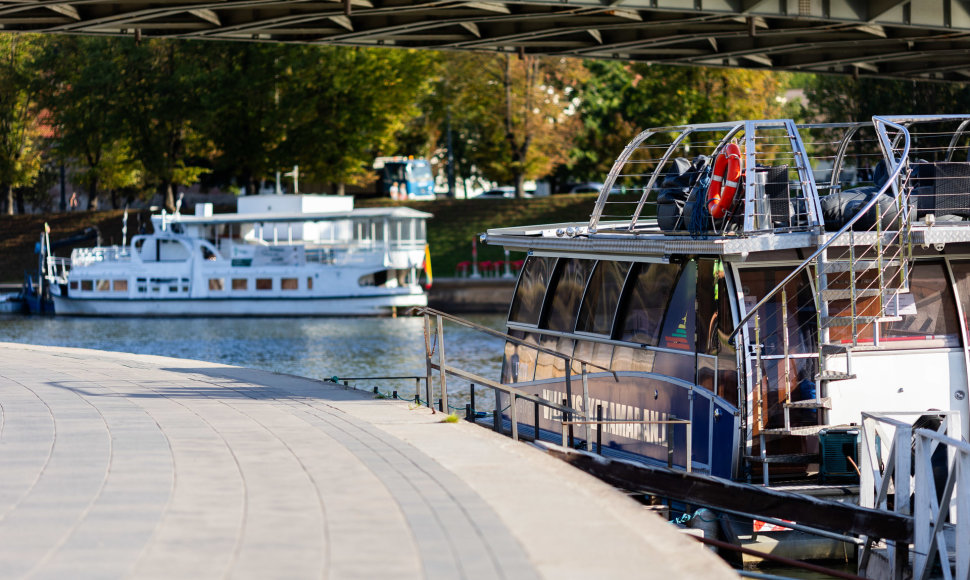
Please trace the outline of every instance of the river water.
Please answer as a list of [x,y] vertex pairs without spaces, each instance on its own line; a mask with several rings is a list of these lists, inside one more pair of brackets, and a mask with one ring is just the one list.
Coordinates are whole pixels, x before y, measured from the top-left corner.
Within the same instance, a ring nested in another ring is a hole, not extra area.
[[[240,318],[124,318],[29,317],[16,315],[0,315],[0,341],[148,354],[243,366],[315,378],[371,377],[393,375],[425,375],[423,318],[308,318],[304,319]],[[487,378],[500,379],[503,344],[501,340],[460,326],[445,324],[446,362]],[[415,380],[378,380],[352,381],[355,387],[369,390],[376,385],[383,393],[398,389],[401,398],[414,398]],[[468,401],[468,384],[449,378],[449,404],[461,410]],[[468,320],[498,330],[504,330],[504,315],[469,315]],[[493,398],[479,388],[476,394],[476,407],[484,411],[492,408]]]

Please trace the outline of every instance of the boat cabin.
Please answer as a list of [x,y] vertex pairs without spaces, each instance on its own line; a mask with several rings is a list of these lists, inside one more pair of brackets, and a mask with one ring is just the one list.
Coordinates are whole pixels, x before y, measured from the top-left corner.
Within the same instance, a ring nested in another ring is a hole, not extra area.
[[[528,253],[508,314],[507,332],[518,340],[505,345],[502,381],[602,419],[602,443],[609,453],[739,479],[787,479],[819,474],[833,481],[854,476],[852,444],[833,454],[829,441],[855,441],[863,412],[955,410],[960,413],[963,438],[967,439],[970,278],[970,116],[876,117],[872,122],[800,126],[787,119],[657,128],[640,133],[624,150],[608,175],[587,222],[493,229],[482,236],[485,242]],[[559,417],[546,413],[539,426],[557,435]],[[535,345],[573,357],[568,361],[532,349]],[[594,431],[580,428],[577,437],[588,440]],[[529,416],[525,402],[518,416]]]

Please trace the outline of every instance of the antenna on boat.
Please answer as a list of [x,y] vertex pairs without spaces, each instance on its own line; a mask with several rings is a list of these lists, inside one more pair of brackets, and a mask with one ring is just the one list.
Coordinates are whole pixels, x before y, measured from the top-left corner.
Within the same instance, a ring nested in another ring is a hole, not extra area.
[[123,216],[122,236],[123,238],[122,243],[122,247],[127,246],[127,231],[128,209],[128,205],[126,204]]
[[173,217],[177,218],[180,217],[180,208],[181,208],[184,195],[184,192],[180,192],[178,198],[176,202],[175,211]]

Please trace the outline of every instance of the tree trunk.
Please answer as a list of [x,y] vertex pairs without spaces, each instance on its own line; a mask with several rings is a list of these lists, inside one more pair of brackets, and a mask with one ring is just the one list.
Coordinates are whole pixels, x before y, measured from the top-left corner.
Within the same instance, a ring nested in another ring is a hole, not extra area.
[[16,199],[17,211],[20,215],[26,214],[24,194],[22,190],[16,189],[14,193]]
[[346,184],[342,182],[336,184],[336,186],[335,191],[336,195],[343,196],[346,194]]
[[161,185],[160,189],[163,194],[164,200],[164,207],[168,212],[173,213],[175,212],[175,204],[173,183],[166,181]]
[[99,207],[98,179],[96,177],[92,177],[89,181],[89,190],[88,211],[97,211]]
[[3,198],[5,202],[5,210],[7,215],[14,215],[14,202],[13,191],[11,186],[7,184],[2,184],[0,187],[0,193],[3,193]]

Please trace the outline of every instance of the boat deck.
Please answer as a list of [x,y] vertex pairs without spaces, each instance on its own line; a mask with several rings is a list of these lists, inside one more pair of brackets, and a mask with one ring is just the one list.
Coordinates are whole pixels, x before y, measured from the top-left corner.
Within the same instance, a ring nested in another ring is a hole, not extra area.
[[442,415],[315,380],[195,361],[74,349],[0,343],[0,566],[4,577],[225,577],[444,578],[735,577],[725,563],[613,488],[533,448],[464,422],[441,423]]

